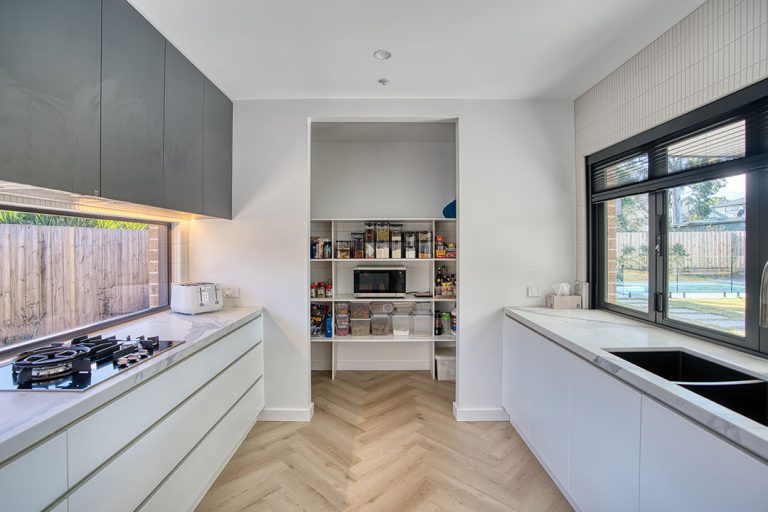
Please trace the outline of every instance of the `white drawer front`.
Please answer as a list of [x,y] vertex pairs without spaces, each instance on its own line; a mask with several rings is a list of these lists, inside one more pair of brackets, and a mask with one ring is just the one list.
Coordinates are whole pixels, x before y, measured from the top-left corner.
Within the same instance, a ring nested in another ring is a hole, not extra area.
[[145,504],[140,511],[145,512],[155,511],[159,512],[191,510],[197,505],[240,444],[241,440],[247,435],[263,405],[264,382],[262,378],[254,386],[195,450]]
[[[109,503],[111,512],[134,510],[190,451],[195,445],[242,395],[255,380],[256,364],[258,360],[258,352],[254,349],[188,401],[87,481],[69,497],[70,508],[79,512],[96,511],[105,503]],[[120,499],[114,499],[116,491]]]
[[32,511],[38,511],[49,505],[67,490],[66,465],[67,456],[66,433],[61,433],[10,463],[0,468],[0,510],[5,510],[17,512]]
[[255,322],[250,322],[211,345],[110,404],[68,429],[69,466],[68,483],[71,487],[134,439],[155,422],[225,368],[233,361],[260,340],[259,329]]

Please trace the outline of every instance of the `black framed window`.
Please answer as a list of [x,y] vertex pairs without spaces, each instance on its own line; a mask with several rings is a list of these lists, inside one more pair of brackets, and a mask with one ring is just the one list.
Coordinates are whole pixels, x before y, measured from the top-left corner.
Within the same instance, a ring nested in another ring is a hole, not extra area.
[[760,284],[764,269],[768,273],[768,79],[592,155],[587,157],[589,268],[593,307],[605,309],[711,340],[768,355],[768,329],[761,326]]
[[169,224],[141,220],[106,218],[68,213],[16,209],[0,205],[0,350],[0,354],[13,353],[55,340],[83,334],[167,307],[169,300]]

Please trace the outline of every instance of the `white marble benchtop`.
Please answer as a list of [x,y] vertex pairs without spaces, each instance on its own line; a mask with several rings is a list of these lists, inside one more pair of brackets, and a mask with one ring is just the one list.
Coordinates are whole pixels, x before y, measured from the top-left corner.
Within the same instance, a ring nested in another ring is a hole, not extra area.
[[179,314],[168,311],[149,316],[101,331],[92,333],[124,337],[130,334],[134,339],[141,335],[156,335],[168,340],[184,340],[184,343],[119,374],[84,391],[0,391],[0,463],[56,432],[102,405],[131,389],[138,384],[187,357],[259,316],[263,309],[238,307],[192,316]]
[[594,310],[556,310],[539,307],[505,307],[505,314],[579,356],[591,362],[642,392],[686,416],[762,459],[768,462],[768,427],[752,420],[626,361],[607,351],[615,349],[679,348],[763,379],[768,380],[768,360],[725,347],[632,320],[609,312]]

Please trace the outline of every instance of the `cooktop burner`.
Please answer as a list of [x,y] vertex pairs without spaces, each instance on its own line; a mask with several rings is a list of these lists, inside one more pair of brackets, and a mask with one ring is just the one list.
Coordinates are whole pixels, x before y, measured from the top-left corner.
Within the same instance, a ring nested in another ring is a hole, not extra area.
[[0,390],[73,390],[80,391],[105,380],[123,371],[184,342],[161,340],[157,337],[140,337],[133,341],[129,336],[122,341],[113,336],[108,338],[83,336],[66,343],[60,343],[22,353],[10,363],[0,366]]

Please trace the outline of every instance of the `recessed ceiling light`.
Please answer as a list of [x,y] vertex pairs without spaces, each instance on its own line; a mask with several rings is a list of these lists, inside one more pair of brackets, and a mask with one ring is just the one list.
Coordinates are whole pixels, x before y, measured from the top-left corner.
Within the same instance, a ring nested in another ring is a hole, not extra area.
[[389,59],[392,55],[393,54],[389,51],[384,49],[379,49],[374,52],[373,55],[376,59],[381,60],[385,60]]
[[389,79],[385,78],[381,78],[377,81],[382,85],[385,86],[389,84]]

